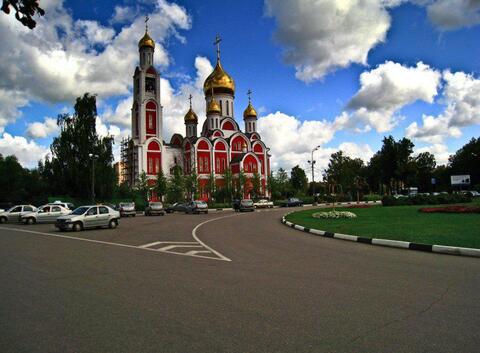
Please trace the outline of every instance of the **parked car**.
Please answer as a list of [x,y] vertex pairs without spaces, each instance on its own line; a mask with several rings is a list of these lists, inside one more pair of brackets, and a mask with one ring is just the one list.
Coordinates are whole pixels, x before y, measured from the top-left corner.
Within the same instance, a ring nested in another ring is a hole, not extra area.
[[266,199],[261,199],[254,203],[255,208],[273,208],[274,206],[273,202]]
[[480,195],[480,193],[474,190],[469,190],[471,191],[463,191],[460,193],[473,197],[479,197]]
[[186,206],[188,206],[184,203],[175,203],[166,208],[166,212],[168,213],[181,212],[185,212],[186,210]]
[[34,206],[30,205],[16,205],[5,211],[0,213],[0,223],[11,222],[19,222],[21,221],[21,217],[26,213],[33,212],[37,210],[38,209]]
[[281,202],[281,206],[284,207],[296,207],[303,206],[303,201],[297,198],[290,198],[286,200]]
[[26,213],[21,216],[21,221],[26,224],[43,223],[55,223],[57,218],[63,215],[66,215],[72,212],[71,210],[57,204],[53,205],[47,204],[39,207],[37,211],[31,212]]
[[118,204],[118,211],[120,212],[120,216],[123,217],[131,217],[129,216],[135,217],[136,215],[135,203],[133,202],[123,202]]
[[82,206],[77,208],[73,211],[70,214],[58,217],[54,226],[60,230],[68,230],[79,231],[87,228],[106,227],[113,229],[117,227],[119,223],[120,213],[105,205],[93,205],[89,206]]
[[208,214],[208,204],[205,202],[200,200],[196,200],[191,202],[186,205],[185,213],[189,214],[189,213],[193,214],[194,213],[199,214],[203,212],[203,213]]
[[49,203],[49,205],[59,205],[67,209],[71,210],[71,211],[75,209],[75,206],[71,203],[59,201],[54,201],[53,203]]
[[165,215],[165,211],[162,202],[149,202],[148,206],[145,209],[145,216],[159,215],[163,216]]

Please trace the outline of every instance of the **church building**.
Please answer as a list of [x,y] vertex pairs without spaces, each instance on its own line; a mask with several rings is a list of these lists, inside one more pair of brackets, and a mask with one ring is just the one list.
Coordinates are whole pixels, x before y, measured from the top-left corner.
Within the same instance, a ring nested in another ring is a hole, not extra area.
[[[155,41],[149,36],[147,26],[145,34],[138,43],[140,59],[133,76],[133,101],[131,121],[132,136],[122,147],[123,176],[129,185],[134,186],[138,182],[140,174],[145,171],[150,185],[154,184],[160,169],[168,179],[174,169],[180,167],[184,175],[196,174],[198,179],[198,192],[201,199],[207,200],[212,196],[207,193],[209,179],[214,178],[217,189],[225,186],[224,177],[226,170],[230,169],[234,185],[239,183],[239,177],[243,172],[245,183],[243,188],[245,199],[253,196],[253,178],[260,179],[260,194],[268,197],[267,178],[270,172],[269,150],[257,132],[257,113],[251,102],[251,91],[248,92],[249,102],[243,113],[244,131],[242,131],[234,116],[235,83],[232,77],[223,69],[220,59],[220,39],[217,35],[215,43],[217,47],[217,62],[213,71],[204,82],[203,90],[205,95],[206,119],[203,126],[198,126],[198,117],[190,99],[190,108],[184,116],[185,134],[174,134],[167,143],[162,137],[163,118],[160,87],[160,75],[154,66]],[[154,192],[151,197],[155,199]]]

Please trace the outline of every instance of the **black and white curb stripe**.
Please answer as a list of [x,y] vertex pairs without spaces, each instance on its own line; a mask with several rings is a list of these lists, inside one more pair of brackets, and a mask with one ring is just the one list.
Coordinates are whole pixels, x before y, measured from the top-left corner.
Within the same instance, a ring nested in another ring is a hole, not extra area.
[[281,222],[287,226],[305,232],[320,236],[368,244],[383,246],[406,249],[447,254],[467,256],[480,257],[480,249],[457,247],[438,245],[432,245],[385,239],[368,238],[364,237],[338,233],[334,233],[305,227],[295,224],[286,220],[283,216]]

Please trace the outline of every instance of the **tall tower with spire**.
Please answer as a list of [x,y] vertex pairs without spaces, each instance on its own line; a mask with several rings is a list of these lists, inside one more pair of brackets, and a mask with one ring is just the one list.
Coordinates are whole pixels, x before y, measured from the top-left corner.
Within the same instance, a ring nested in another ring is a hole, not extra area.
[[135,168],[132,170],[130,184],[135,185],[140,175],[144,170],[148,177],[153,179],[162,167],[162,111],[160,95],[160,76],[154,66],[154,59],[155,43],[148,33],[148,16],[146,16],[145,23],[145,33],[138,43],[139,55],[139,66],[136,67],[133,78],[132,130],[133,154]]
[[252,91],[250,88],[247,93],[248,97],[248,105],[243,114],[245,125],[245,132],[251,134],[255,132],[256,132],[257,117],[257,113],[251,103],[251,97]]
[[192,95],[189,95],[190,107],[189,111],[185,114],[184,120],[186,128],[186,137],[189,138],[193,137],[197,137],[197,133],[198,117],[192,108]]

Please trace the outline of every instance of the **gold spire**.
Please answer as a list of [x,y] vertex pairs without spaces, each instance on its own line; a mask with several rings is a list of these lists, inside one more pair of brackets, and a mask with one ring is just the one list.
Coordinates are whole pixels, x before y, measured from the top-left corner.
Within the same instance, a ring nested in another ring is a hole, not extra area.
[[145,33],[141,40],[139,41],[138,46],[139,48],[146,47],[151,47],[153,50],[155,47],[155,43],[153,39],[149,36],[148,31],[148,23],[149,19],[148,14],[145,18]]
[[190,104],[190,108],[189,110],[186,114],[184,118],[184,120],[185,124],[189,123],[193,123],[197,124],[198,122],[198,117],[192,108],[192,95],[189,95]]
[[231,76],[226,73],[223,68],[220,62],[220,45],[221,39],[219,35],[217,35],[214,43],[213,44],[217,46],[217,62],[215,67],[213,71],[207,78],[204,83],[204,92],[206,95],[210,92],[212,88],[219,93],[223,93],[234,94],[235,90],[235,85],[234,81]]
[[251,97],[252,91],[250,88],[247,92],[248,98],[248,105],[243,114],[244,118],[245,119],[250,117],[255,118],[257,118],[257,113],[251,103]]
[[221,112],[219,104],[217,102],[214,97],[213,86],[211,89],[211,97],[212,97],[208,105],[207,110],[207,115],[212,114],[220,114]]

